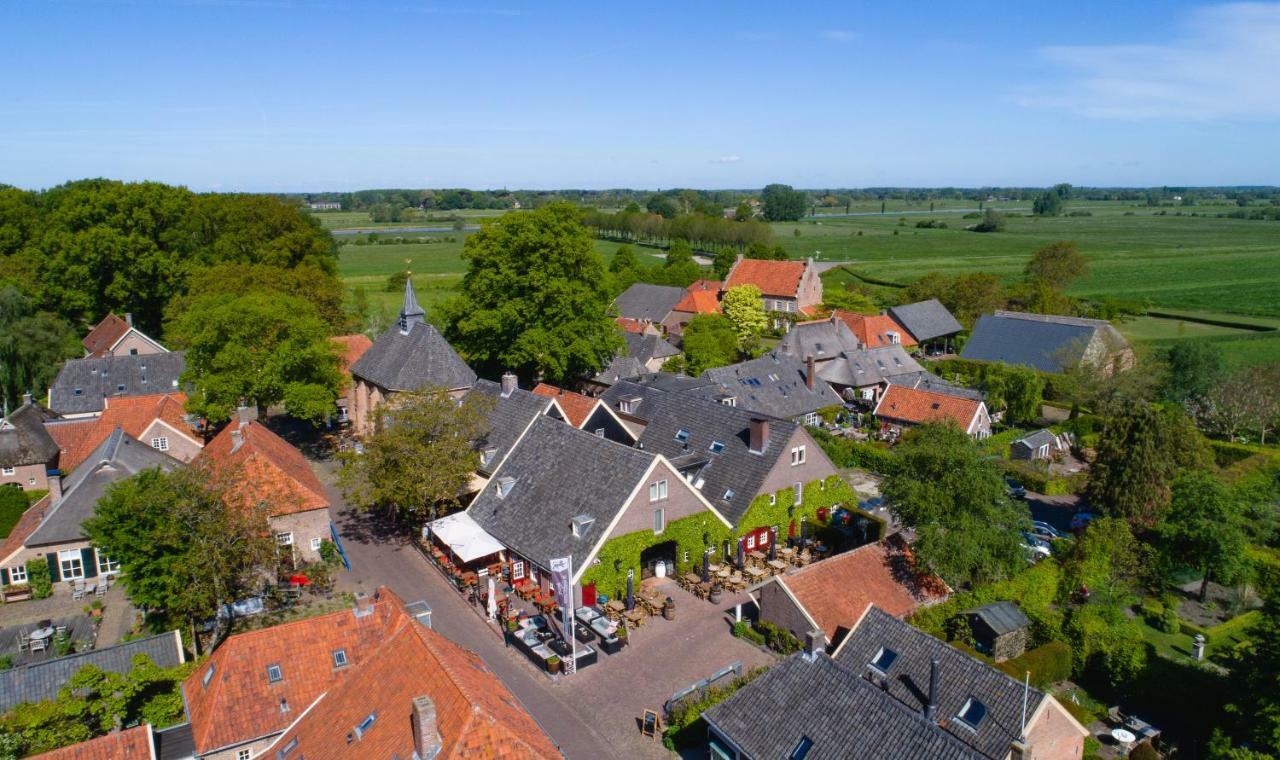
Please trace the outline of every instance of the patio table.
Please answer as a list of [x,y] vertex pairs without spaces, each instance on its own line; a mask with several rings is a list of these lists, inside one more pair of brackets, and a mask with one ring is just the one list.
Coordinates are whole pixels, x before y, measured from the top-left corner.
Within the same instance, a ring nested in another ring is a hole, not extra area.
[[765,562],[767,555],[759,550],[754,550],[747,555],[752,559],[758,562]]
[[611,620],[617,620],[625,610],[625,606],[622,602],[615,600],[611,600],[606,604],[605,611],[606,616]]
[[749,575],[754,579],[759,578],[765,575],[765,571],[759,567],[755,566],[752,566],[747,568],[745,572]]
[[682,579],[686,585],[691,586],[695,585],[701,581],[700,576],[694,573],[687,573],[682,576]]
[[53,636],[55,632],[55,628],[51,625],[46,627],[38,628],[31,631],[29,636],[30,640],[41,640],[49,638]]
[[783,561],[779,560],[772,560],[768,562],[769,567],[773,568],[777,572],[781,573],[786,570],[787,565]]
[[722,579],[726,579],[730,577],[730,571],[726,568],[724,568],[715,573],[716,577]]

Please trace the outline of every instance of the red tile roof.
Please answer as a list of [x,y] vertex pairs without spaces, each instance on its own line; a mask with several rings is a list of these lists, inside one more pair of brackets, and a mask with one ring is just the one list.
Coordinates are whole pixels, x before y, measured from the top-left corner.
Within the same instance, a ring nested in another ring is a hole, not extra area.
[[643,334],[648,328],[648,323],[628,317],[616,317],[615,321],[625,332],[637,334]]
[[[270,506],[269,514],[273,517],[328,507],[328,498],[322,484],[300,451],[255,420],[244,425],[234,421],[223,429],[203,450],[196,460],[212,466],[238,468],[237,476],[241,483],[236,488],[240,497],[250,504],[265,502]],[[235,435],[238,430],[244,442],[236,448]]]
[[565,414],[570,425],[576,428],[580,428],[594,410],[598,400],[572,391],[567,391],[546,383],[540,383],[533,389],[533,393],[543,396],[554,398]]
[[764,296],[796,298],[807,265],[806,261],[783,261],[748,259],[743,258],[735,264],[723,286],[726,291],[740,285],[749,284],[756,285]]
[[152,730],[148,723],[136,727],[108,734],[107,735],[31,757],[30,760],[153,760]]
[[0,544],[0,563],[4,563],[11,556],[21,548],[27,539],[40,525],[51,502],[51,496],[46,494],[23,513],[16,524]]
[[[384,644],[331,690],[296,724],[277,739],[274,746],[285,747],[297,739],[296,752],[312,760],[364,757],[372,758],[411,757],[415,749],[411,720],[415,698],[429,697],[436,713],[436,725],[442,745],[437,758],[559,758],[561,754],[512,695],[479,658],[426,627],[413,622],[390,631]],[[371,715],[376,715],[373,724],[353,738],[354,728]]]
[[370,338],[362,334],[354,334],[352,335],[336,336],[330,339],[341,348],[342,355],[340,368],[344,375],[349,376],[350,367],[356,363],[373,344]]
[[686,295],[673,307],[673,311],[695,314],[703,314],[720,313],[719,292],[723,283],[713,280],[697,280],[686,289]]
[[61,449],[59,468],[68,473],[81,463],[118,427],[140,441],[145,433],[158,418],[199,445],[203,439],[187,420],[184,408],[187,396],[179,392],[129,397],[109,397],[104,400],[105,409],[99,417],[86,423],[55,421],[46,424],[46,429]]
[[831,644],[836,644],[872,603],[898,618],[906,617],[922,604],[931,604],[945,599],[949,592],[945,583],[935,576],[916,577],[914,560],[905,542],[895,536],[815,563],[785,576],[779,576],[778,580],[802,606],[808,614],[823,630]]
[[887,335],[890,331],[898,333],[900,344],[904,346],[917,345],[917,342],[908,331],[888,315],[865,315],[836,310],[835,315],[846,323],[864,346],[874,348],[893,344]]
[[131,328],[125,320],[113,314],[108,314],[103,320],[88,333],[82,342],[89,356],[98,357],[106,355],[110,350]]
[[967,432],[979,410],[981,401],[891,384],[883,395],[874,412],[876,417],[914,424],[953,421]]

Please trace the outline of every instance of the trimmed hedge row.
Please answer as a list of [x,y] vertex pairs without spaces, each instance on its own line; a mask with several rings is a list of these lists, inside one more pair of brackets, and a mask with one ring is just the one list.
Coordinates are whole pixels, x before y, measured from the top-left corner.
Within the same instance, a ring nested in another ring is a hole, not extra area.
[[892,452],[885,446],[835,436],[824,430],[811,430],[810,432],[828,457],[836,467],[844,468],[857,467],[879,474],[890,474],[896,465],[896,459]]
[[1208,645],[1219,645],[1224,643],[1233,636],[1241,633],[1261,620],[1262,614],[1260,610],[1252,610],[1222,623],[1207,628],[1201,627],[1185,621],[1180,621],[1180,632],[1193,637],[1198,634],[1204,635]]

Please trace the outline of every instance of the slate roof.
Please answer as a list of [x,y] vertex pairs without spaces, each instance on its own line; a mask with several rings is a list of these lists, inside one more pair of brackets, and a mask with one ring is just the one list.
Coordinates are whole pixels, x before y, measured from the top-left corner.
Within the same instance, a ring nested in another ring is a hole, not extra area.
[[98,649],[94,649],[61,657],[14,667],[0,673],[0,712],[6,712],[18,704],[55,699],[69,678],[86,665],[93,665],[105,671],[117,673],[126,673],[132,670],[134,657],[140,654],[148,656],[160,668],[176,667],[185,660],[177,630]]
[[931,340],[935,338],[953,335],[962,331],[963,327],[947,309],[936,298],[924,301],[892,307],[887,312],[896,322],[904,327],[919,342]]
[[939,393],[890,384],[874,410],[875,417],[913,424],[953,421],[963,430],[968,432],[979,410],[980,401]]
[[778,351],[773,351],[757,358],[726,366],[705,370],[703,377],[716,382],[721,393],[735,396],[737,406],[755,412],[786,419],[798,417],[823,408],[842,404],[841,399],[821,377],[821,371],[811,390],[806,384],[806,362],[798,358]]
[[[233,420],[199,454],[196,461],[215,469],[225,469],[233,480],[228,497],[246,504],[267,503],[271,517],[327,508],[329,500],[323,485],[301,452],[256,420],[243,424]],[[238,431],[241,442],[235,441]]]
[[675,305],[683,299],[686,291],[680,287],[657,285],[645,283],[634,283],[616,298],[614,303],[619,316],[637,320],[658,323],[667,317]]
[[[869,671],[868,665],[883,646],[898,655],[888,667],[884,679],[887,694],[914,711],[922,710],[928,695],[931,659],[939,660],[937,719],[941,722],[940,728],[979,754],[991,758],[1005,758],[1012,741],[1020,735],[1024,693],[1023,684],[995,668],[921,631],[873,606],[848,636],[835,655],[835,660],[859,676]],[[973,730],[955,718],[970,698],[980,701],[988,709],[985,717]],[[1029,689],[1026,715],[1032,716],[1046,697],[1040,690]]]
[[858,350],[862,344],[844,321],[833,318],[796,323],[780,342],[777,350],[788,354],[802,360],[812,356],[820,363],[834,358],[843,352]]
[[[318,700],[297,723],[274,741],[273,748],[284,748],[297,739],[296,756],[319,760],[346,758],[416,758],[412,721],[414,699],[427,696],[434,708],[442,746],[435,758],[490,758],[500,760],[562,757],[554,745],[480,657],[421,624],[404,622],[391,629],[382,644]],[[352,740],[351,733],[371,714],[376,716],[373,723]]]
[[841,311],[837,311],[833,314],[844,322],[857,337],[861,344],[868,347],[877,347],[895,344],[889,333],[897,333],[898,343],[904,346],[917,345],[917,340],[906,329],[890,316],[886,314],[874,315],[866,315]]
[[1045,445],[1056,446],[1057,440],[1056,436],[1050,431],[1046,429],[1040,429],[1015,441],[1014,444],[1021,444],[1033,451]]
[[0,465],[11,467],[40,464],[53,465],[58,458],[60,450],[59,446],[45,429],[44,422],[44,413],[29,400],[6,417],[0,424]]
[[185,354],[181,350],[167,353],[112,356],[68,360],[58,374],[49,391],[49,410],[62,415],[95,413],[103,410],[105,397],[150,395],[175,391],[179,386],[179,380],[185,368]]
[[881,384],[897,376],[924,372],[923,367],[905,351],[901,345],[888,345],[879,347],[846,351],[833,361],[821,365],[818,371],[819,377],[830,383],[858,388]]
[[202,437],[193,427],[184,409],[186,397],[181,391],[155,395],[113,398],[106,399],[103,414],[91,420],[53,420],[45,423],[45,429],[60,446],[59,467],[65,472],[73,470],[90,455],[93,450],[117,428],[140,441],[147,430],[158,418],[188,437],[198,445],[202,444]]
[[[575,574],[583,570],[582,564],[655,460],[654,453],[621,445],[545,416],[535,420],[521,441],[469,506],[467,512],[490,536],[546,569],[553,558],[573,556]],[[583,535],[573,536],[570,521],[581,514],[595,518]],[[509,478],[513,482],[505,497],[498,496],[498,488]]]
[[546,383],[540,383],[531,391],[537,395],[554,399],[567,418],[567,422],[573,426],[579,428],[585,423],[598,403],[598,399],[574,392],[565,390]]
[[193,757],[195,752],[192,725],[188,722],[166,728],[154,730],[153,736],[156,749],[156,760],[188,760]]
[[926,370],[914,373],[907,373],[889,378],[890,383],[915,389],[945,394],[978,401],[984,399],[980,391],[953,383]]
[[749,760],[771,760],[790,757],[804,737],[813,743],[804,760],[898,760],[902,758],[928,758],[932,760],[968,760],[979,755],[942,728],[924,719],[921,710],[912,709],[890,697],[854,672],[823,654],[809,656],[797,652],[763,674],[702,715],[711,726],[738,746]]
[[661,359],[680,354],[680,350],[660,336],[653,334],[638,334],[624,331],[623,336],[625,340],[627,354],[645,365],[653,359]]
[[350,368],[351,374],[390,391],[412,391],[427,387],[454,389],[468,388],[476,381],[476,375],[433,325],[419,321],[410,322],[407,334],[403,333],[398,325],[392,325],[376,340]]
[[[510,396],[502,397],[500,384],[481,378],[468,393],[489,397],[493,402],[487,416],[489,430],[483,438],[475,443],[475,447],[481,454],[481,463],[477,470],[490,475],[501,463],[534,419],[546,414],[551,402],[543,396],[524,389],[515,389]],[[483,458],[485,449],[494,448],[493,454],[486,464]]]
[[1081,361],[1092,339],[1097,333],[1109,350],[1127,349],[1128,343],[1110,323],[1102,320],[998,311],[992,315],[981,315],[960,355],[965,359],[1002,362],[1026,366],[1045,372],[1055,373],[1071,368]]
[[750,284],[757,286],[765,297],[777,297],[796,298],[802,280],[809,262],[804,261],[784,261],[749,259],[740,257],[730,271],[723,286],[726,291],[741,285]]
[[1018,606],[1009,601],[998,601],[968,611],[968,615],[973,615],[980,619],[997,635],[1001,635],[1027,627],[1032,623]]
[[[788,455],[787,445],[793,433],[802,426],[784,419],[768,419],[769,433],[763,454],[750,453],[750,421],[763,415],[741,407],[732,407],[707,399],[681,393],[656,393],[642,403],[642,412],[648,415],[648,423],[636,444],[645,451],[665,456],[684,474],[691,469],[697,470],[690,481],[696,488],[699,480],[703,481],[701,493],[721,515],[736,525],[760,491],[768,474],[779,458]],[[816,445],[810,445],[807,451],[810,458],[824,455]],[[720,453],[711,453],[712,442],[724,444]],[[675,437],[680,430],[686,431],[687,439],[682,442]],[[729,498],[724,497],[730,489],[734,494]]]
[[81,524],[93,515],[98,501],[113,483],[147,469],[158,467],[168,470],[180,466],[179,462],[166,454],[138,441],[117,428],[63,481],[63,497],[48,510],[43,520],[24,544],[29,547],[51,545],[85,539]]
[[623,401],[633,400],[625,414],[643,420],[648,420],[648,411],[653,405],[648,403],[650,399],[666,393],[688,393],[704,397],[712,397],[723,394],[715,382],[705,378],[659,372],[649,373],[641,372],[636,375],[616,381],[599,398],[615,412],[623,412]]
[[637,359],[630,356],[618,356],[613,358],[607,366],[599,373],[593,377],[593,381],[601,384],[612,385],[623,379],[635,377],[646,373],[648,369]]
[[28,760],[153,760],[152,731],[150,724],[145,723],[135,727],[110,733],[106,735],[30,757]]

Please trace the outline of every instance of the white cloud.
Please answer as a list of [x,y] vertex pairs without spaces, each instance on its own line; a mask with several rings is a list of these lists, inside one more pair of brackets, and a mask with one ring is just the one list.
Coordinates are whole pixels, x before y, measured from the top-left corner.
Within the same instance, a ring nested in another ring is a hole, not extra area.
[[1048,47],[1040,49],[1041,56],[1071,72],[1061,89],[1035,88],[1034,93],[1021,98],[1022,105],[1070,110],[1089,117],[1107,119],[1175,119],[1206,120],[1280,117],[1280,10],[1280,3],[1240,3],[1202,8],[1191,13],[1184,22],[1185,35],[1166,44],[1142,44]]
[[852,31],[836,29],[822,31],[821,36],[829,40],[840,42],[848,42],[857,38],[858,34]]
[[742,160],[740,156],[734,155],[725,155],[713,159],[709,162],[719,164],[728,164],[737,163]]

